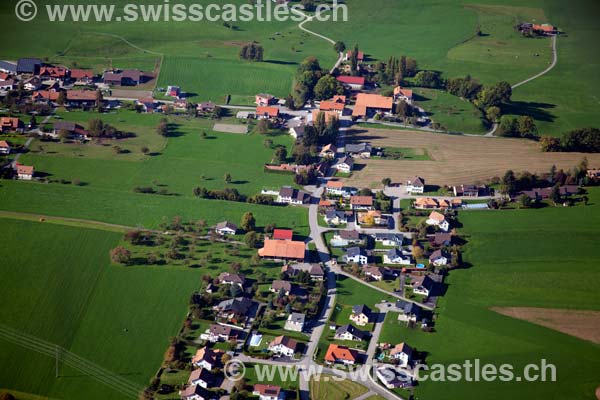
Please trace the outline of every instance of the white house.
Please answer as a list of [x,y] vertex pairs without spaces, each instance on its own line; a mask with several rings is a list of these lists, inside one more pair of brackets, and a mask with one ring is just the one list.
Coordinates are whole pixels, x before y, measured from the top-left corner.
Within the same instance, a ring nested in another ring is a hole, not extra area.
[[1,142],[0,140],[0,154],[5,155],[6,155],[10,154],[11,148],[8,142],[2,140]]
[[390,249],[383,257],[383,264],[411,265],[411,259],[410,255],[403,253],[401,249]]
[[445,254],[441,249],[439,249],[435,251],[430,255],[429,260],[430,264],[434,265],[435,266],[443,266],[448,264],[448,258]]
[[342,230],[340,231],[336,231],[332,237],[330,242],[331,246],[336,247],[344,247],[349,245],[361,243],[360,232],[353,230]]
[[375,242],[381,243],[384,246],[402,246],[404,240],[404,236],[399,233],[377,233],[373,235]]
[[339,181],[329,180],[326,185],[326,194],[334,196],[341,196],[346,197],[352,194],[353,190],[347,187],[345,187],[343,182]]
[[347,224],[348,220],[348,215],[343,211],[332,210],[328,210],[325,215],[324,217],[325,221],[328,225],[338,225]]
[[34,172],[34,168],[33,166],[29,166],[17,164],[17,178],[20,180],[32,180],[33,178]]
[[394,97],[394,101],[398,102],[399,101],[403,101],[410,105],[412,105],[413,101],[413,91],[410,89],[406,89],[402,88],[398,86],[394,88],[393,97]]
[[192,359],[192,364],[197,367],[211,371],[219,366],[221,357],[224,353],[221,349],[213,350],[207,347],[199,348],[196,353]]
[[347,249],[347,251],[343,258],[346,263],[356,263],[362,265],[366,265],[368,262],[368,257],[366,253],[362,248],[356,247],[352,247]]
[[412,382],[413,378],[405,371],[401,371],[389,365],[385,365],[385,364],[376,368],[376,375],[378,379],[382,382],[385,387],[389,389],[402,388],[412,386]]
[[237,225],[227,221],[225,221],[218,223],[215,227],[215,231],[219,234],[223,236],[228,235],[234,235],[237,231]]
[[411,363],[413,354],[413,350],[410,346],[403,342],[395,346],[390,352],[390,358],[394,359],[399,361],[399,365],[405,367]]
[[282,356],[293,357],[297,349],[298,345],[297,341],[286,336],[277,336],[269,345],[268,350],[273,353]]
[[285,399],[285,393],[281,387],[273,385],[261,384],[255,384],[253,390],[252,394],[259,397],[259,400],[281,400]]
[[336,164],[335,163],[334,168],[340,172],[345,173],[350,173],[352,170],[354,165],[354,161],[351,156],[347,156],[342,159]]
[[215,379],[214,375],[209,371],[203,368],[193,370],[191,374],[188,381],[189,385],[197,385],[203,388],[207,389],[212,386]]
[[431,226],[435,226],[439,227],[442,231],[447,232],[449,229],[449,222],[446,220],[444,215],[436,211],[431,212],[431,213],[426,221],[426,224]]
[[286,330],[298,332],[302,332],[304,328],[305,320],[305,314],[299,313],[291,313],[288,317],[288,318],[285,324],[284,329]]
[[357,328],[350,324],[346,324],[338,328],[334,336],[334,340],[353,341],[361,341],[367,339],[369,335],[368,332],[363,331]]
[[436,283],[430,276],[427,276],[416,279],[412,282],[413,293],[420,295],[426,296],[430,296],[436,285]]
[[424,193],[425,185],[425,180],[422,178],[418,177],[414,177],[414,178],[407,180],[406,187],[407,192],[413,194],[422,194]]
[[277,199],[278,204],[279,203],[295,205],[301,205],[306,204],[310,202],[310,195],[303,191],[289,187],[282,187],[279,192]]

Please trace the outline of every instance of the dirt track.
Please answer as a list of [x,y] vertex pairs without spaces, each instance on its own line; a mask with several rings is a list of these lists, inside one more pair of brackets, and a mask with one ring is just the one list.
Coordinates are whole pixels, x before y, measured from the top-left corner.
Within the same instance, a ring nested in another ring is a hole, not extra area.
[[392,160],[357,160],[358,168],[347,181],[360,187],[379,185],[382,178],[389,177],[395,182],[402,182],[417,175],[422,177],[430,184],[442,185],[469,184],[483,182],[494,176],[501,176],[509,169],[519,172],[526,170],[537,173],[548,172],[553,164],[560,168],[567,170],[578,164],[586,156],[591,167],[600,166],[600,154],[566,153],[545,153],[540,151],[538,143],[519,139],[471,137],[402,130],[364,129],[359,128],[349,132],[348,137],[351,142],[369,141],[373,147],[391,147],[427,149],[432,161]]
[[495,307],[491,309],[496,312],[510,317],[527,321],[539,325],[582,339],[598,344],[600,344],[600,331],[598,328],[600,325],[600,311],[578,310],[551,309],[522,307]]

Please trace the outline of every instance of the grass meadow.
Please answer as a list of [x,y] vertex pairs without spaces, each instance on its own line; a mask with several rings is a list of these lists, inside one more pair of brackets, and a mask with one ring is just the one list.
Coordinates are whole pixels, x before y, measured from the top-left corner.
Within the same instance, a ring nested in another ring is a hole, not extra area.
[[[176,334],[185,315],[189,295],[200,286],[200,272],[190,269],[172,269],[168,267],[123,267],[110,265],[108,253],[120,240],[121,234],[96,230],[5,219],[1,219],[0,246],[4,255],[2,277],[3,289],[0,293],[0,319],[3,324],[59,345],[143,387],[159,367],[169,337]],[[0,340],[0,386],[23,392],[64,399],[80,399],[85,392],[85,399],[121,399],[119,393],[64,365],[60,365],[60,378],[55,378],[54,359]]]
[[512,398],[517,399],[543,398],[550,399],[591,399],[598,384],[597,377],[600,370],[600,351],[597,345],[545,328],[497,314],[488,309],[495,306],[522,306],[592,310],[600,310],[600,297],[597,289],[600,284],[600,272],[597,267],[600,254],[598,246],[600,227],[600,189],[590,189],[590,206],[483,212],[460,212],[459,219],[463,226],[460,230],[468,241],[463,259],[473,267],[450,272],[446,295],[440,299],[435,333],[429,334],[411,330],[396,322],[394,314],[389,315],[382,334],[382,341],[399,342],[405,340],[420,351],[428,352],[427,363],[461,364],[467,359],[480,359],[482,363],[513,364],[518,376],[525,365],[545,359],[557,367],[558,382],[451,382],[439,383],[425,382],[417,387],[417,397],[446,399],[484,397],[490,399]]
[[[171,137],[164,139],[154,131],[160,117],[153,115],[140,115],[133,112],[122,111],[117,114],[103,114],[102,119],[120,129],[137,133],[135,138],[116,141],[107,141],[102,144],[89,143],[84,145],[52,143],[36,141],[31,145],[32,151],[22,156],[20,162],[35,165],[37,171],[46,174],[50,180],[80,181],[81,185],[53,183],[3,181],[0,185],[4,210],[88,219],[132,226],[154,227],[178,214],[186,220],[205,219],[210,225],[225,219],[238,223],[246,211],[253,212],[260,227],[273,222],[279,226],[293,228],[300,236],[309,233],[305,208],[277,207],[194,198],[193,187],[202,186],[213,189],[234,188],[246,195],[256,194],[264,187],[277,187],[294,184],[291,175],[264,173],[263,165],[271,160],[273,150],[264,146],[263,141],[268,138],[277,144],[291,147],[291,139],[286,135],[237,135],[211,132],[212,120],[172,118],[176,127]],[[155,195],[134,193],[133,189],[139,186],[164,189],[171,195]],[[63,114],[64,118],[86,124],[93,114],[73,112]],[[145,144],[151,151],[150,155],[143,155],[139,148]],[[113,145],[117,145],[127,152],[115,155]],[[231,173],[232,181],[228,186],[224,180],[225,173]],[[202,132],[207,132],[207,138],[202,138]]]

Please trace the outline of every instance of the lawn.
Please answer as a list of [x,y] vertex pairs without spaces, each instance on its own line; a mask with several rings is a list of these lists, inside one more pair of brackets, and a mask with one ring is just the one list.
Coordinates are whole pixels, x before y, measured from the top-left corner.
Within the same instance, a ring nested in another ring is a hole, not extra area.
[[342,380],[337,377],[335,377],[328,375],[320,375],[318,379],[312,379],[310,382],[310,387],[311,399],[316,400],[332,400],[355,399],[368,392],[368,389],[361,385],[346,379]]
[[[118,374],[139,386],[145,386],[161,364],[168,338],[175,335],[186,312],[189,295],[199,286],[200,274],[197,270],[174,270],[161,267],[120,267],[109,264],[108,251],[119,242],[121,235],[116,233],[36,222],[2,219],[0,223],[4,229],[0,233],[0,248],[4,254],[2,280],[4,289],[0,294],[0,320],[5,325],[59,345],[88,360]],[[64,399],[79,399],[83,391],[89,399],[123,398],[118,392],[64,365],[60,365],[60,377],[55,379],[54,360],[30,350],[2,341],[0,345],[3,361],[0,366],[0,379],[2,386],[23,392]]]
[[[592,310],[600,310],[600,273],[597,267],[600,256],[600,248],[596,245],[600,239],[600,191],[593,188],[590,192],[591,205],[568,208],[549,207],[544,209],[472,213],[460,213],[459,220],[463,225],[462,232],[468,241],[463,259],[472,266],[467,269],[452,271],[447,281],[448,289],[446,296],[441,299],[434,334],[397,330],[412,346],[428,352],[427,363],[462,363],[466,359],[480,358],[482,363],[512,363],[519,372],[527,363],[539,363],[544,358],[557,367],[558,382],[515,383],[487,382],[423,383],[416,389],[419,398],[447,398],[484,397],[490,399],[512,398],[517,399],[543,398],[552,399],[591,399],[598,384],[597,377],[600,366],[600,351],[598,346],[555,331],[494,313],[488,309],[495,306],[522,306]],[[384,337],[388,340],[396,328],[385,328]]]

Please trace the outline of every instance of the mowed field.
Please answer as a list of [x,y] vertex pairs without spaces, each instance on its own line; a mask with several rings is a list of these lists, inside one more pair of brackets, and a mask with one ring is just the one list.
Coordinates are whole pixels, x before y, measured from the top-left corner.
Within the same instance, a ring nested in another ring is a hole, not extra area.
[[405,340],[420,351],[427,351],[427,364],[463,364],[465,360],[481,359],[481,364],[490,363],[498,366],[505,363],[513,365],[516,376],[522,376],[523,366],[532,363],[539,365],[543,358],[557,367],[557,382],[466,382],[423,382],[417,388],[417,398],[452,399],[463,398],[510,399],[592,399],[597,386],[600,367],[600,348],[594,344],[554,330],[499,314],[490,309],[494,307],[530,307],[575,310],[600,310],[600,272],[598,265],[600,258],[600,189],[590,189],[590,205],[570,208],[554,207],[532,210],[488,211],[464,211],[459,214],[459,220],[463,226],[460,231],[468,242],[465,248],[464,259],[470,268],[452,271],[446,281],[447,289],[445,296],[440,299],[435,333],[429,334],[400,327],[392,321],[384,329],[382,340]]
[[[259,227],[271,223],[295,229],[298,234],[304,235],[308,233],[307,213],[305,208],[263,206],[245,203],[200,199],[193,197],[193,188],[200,186],[216,189],[233,188],[246,195],[258,194],[263,187],[278,188],[283,185],[293,185],[292,175],[270,174],[263,172],[264,164],[270,162],[274,150],[263,146],[264,139],[270,139],[275,144],[292,146],[289,135],[244,135],[211,132],[214,120],[172,118],[173,128],[171,135],[167,140],[156,133],[155,128],[160,117],[156,115],[142,115],[132,112],[123,111],[116,114],[105,114],[101,116],[104,121],[125,131],[134,132],[137,137],[116,141],[106,141],[101,144],[89,143],[84,145],[53,143],[34,141],[31,146],[31,152],[23,155],[19,162],[33,165],[50,180],[81,181],[81,186],[70,184],[5,181],[0,184],[2,203],[0,209],[6,210],[95,220],[133,226],[155,227],[177,215],[187,220],[205,219],[210,225],[226,219],[238,223],[246,211],[254,212]],[[85,126],[95,114],[72,112],[62,114],[65,119],[81,122]],[[169,195],[155,195],[135,193],[134,188],[140,186],[166,190]],[[232,181],[228,186],[224,180],[225,173],[231,173]],[[120,146],[124,152],[116,155],[113,150],[114,145]],[[149,156],[141,153],[141,146],[147,146],[150,150]]]
[[358,166],[347,182],[359,187],[369,187],[381,185],[381,178],[389,177],[395,182],[403,182],[407,179],[416,176],[422,176],[429,184],[442,185],[469,184],[485,181],[493,176],[501,176],[509,169],[519,172],[526,170],[532,172],[548,172],[552,165],[566,170],[578,164],[586,156],[591,165],[600,164],[600,155],[576,153],[545,153],[540,151],[538,143],[516,139],[458,136],[405,130],[359,129],[350,132],[349,136],[353,142],[370,141],[373,147],[392,147],[426,149],[432,161],[395,160],[361,160],[357,162]]
[[[90,229],[7,219],[0,219],[0,248],[3,254],[2,271],[2,290],[0,294],[0,319],[3,325],[61,346],[139,386],[145,386],[159,367],[170,336],[175,335],[187,310],[189,294],[199,287],[200,272],[192,269],[160,267],[123,267],[110,265],[108,253],[120,240],[121,234]],[[81,372],[60,364],[59,379],[55,379],[55,364],[54,359],[0,339],[0,388],[64,399],[119,399],[124,398],[119,392],[90,378]]]

